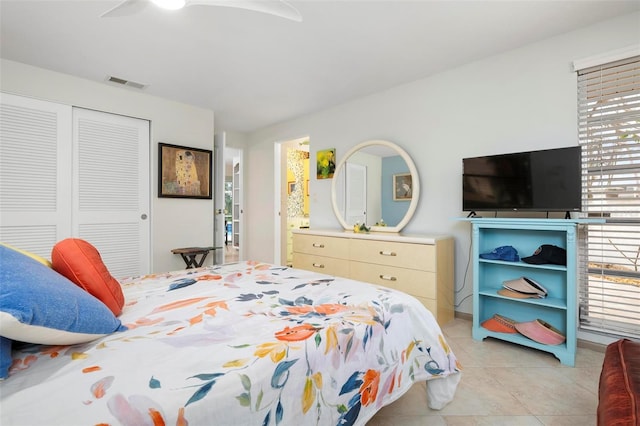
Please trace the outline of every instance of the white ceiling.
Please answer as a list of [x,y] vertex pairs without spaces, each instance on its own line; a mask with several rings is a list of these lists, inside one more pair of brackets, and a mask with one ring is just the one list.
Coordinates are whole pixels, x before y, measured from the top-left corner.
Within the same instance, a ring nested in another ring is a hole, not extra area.
[[0,57],[102,82],[109,75],[149,85],[144,92],[214,110],[217,129],[250,132],[266,126],[327,108],[349,100],[419,79],[450,68],[620,15],[640,11],[640,1],[590,0],[435,1],[295,0],[289,2],[299,10],[303,18],[301,23],[237,8],[193,6],[172,13],[148,6],[142,14],[119,18],[99,18],[101,14],[120,1],[43,0],[0,0]]

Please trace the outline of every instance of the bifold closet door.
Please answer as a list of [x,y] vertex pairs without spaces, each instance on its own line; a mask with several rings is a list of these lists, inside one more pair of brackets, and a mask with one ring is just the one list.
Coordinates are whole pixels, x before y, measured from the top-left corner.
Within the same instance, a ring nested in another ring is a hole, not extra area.
[[97,247],[112,275],[120,278],[147,273],[150,269],[150,192],[149,121],[80,108],[73,108],[73,155],[75,167],[73,171],[73,209],[75,216],[73,223],[73,234],[90,242]]
[[63,238],[74,237],[86,239],[97,247],[111,273],[117,278],[148,273],[150,269],[150,222],[149,218],[150,194],[149,121],[84,109],[0,92],[0,241],[29,251],[49,259],[54,245]]
[[72,223],[71,177],[72,161],[71,136],[72,132],[72,110],[71,106],[8,94],[0,93],[0,241],[19,247],[46,258],[50,258],[51,250],[56,242],[71,235]]

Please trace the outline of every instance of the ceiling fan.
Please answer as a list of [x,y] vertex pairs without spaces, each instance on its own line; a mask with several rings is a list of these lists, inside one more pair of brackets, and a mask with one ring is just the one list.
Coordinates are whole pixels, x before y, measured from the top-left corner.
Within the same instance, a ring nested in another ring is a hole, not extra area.
[[150,3],[161,8],[169,10],[176,10],[184,7],[197,5],[208,6],[218,6],[239,8],[269,14],[298,22],[302,22],[302,18],[298,10],[287,2],[282,0],[125,0],[102,14],[101,17],[116,17],[129,16],[140,12],[146,8]]

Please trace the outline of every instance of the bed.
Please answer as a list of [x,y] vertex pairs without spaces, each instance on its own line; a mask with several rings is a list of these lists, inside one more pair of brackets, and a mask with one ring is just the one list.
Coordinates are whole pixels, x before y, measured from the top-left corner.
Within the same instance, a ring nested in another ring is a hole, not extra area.
[[120,279],[124,301],[119,330],[92,341],[71,345],[13,344],[12,362],[8,378],[0,383],[0,423],[4,425],[42,424],[87,425],[239,425],[364,424],[382,407],[401,397],[417,381],[428,381],[424,403],[438,410],[452,400],[462,372],[434,317],[417,300],[401,292],[351,280],[262,263],[248,261],[231,264]]

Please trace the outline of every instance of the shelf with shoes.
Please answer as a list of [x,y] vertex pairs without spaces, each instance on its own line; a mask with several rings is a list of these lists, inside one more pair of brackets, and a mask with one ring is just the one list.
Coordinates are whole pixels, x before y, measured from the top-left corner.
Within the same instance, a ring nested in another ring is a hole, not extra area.
[[[577,338],[577,245],[579,220],[563,219],[545,219],[471,218],[473,247],[472,252],[474,293],[474,305],[472,334],[474,339],[482,340],[488,337],[496,338],[552,353],[563,364],[574,366]],[[538,295],[509,296],[498,293],[504,289],[506,282],[523,278],[539,283],[546,293]],[[489,329],[481,325],[497,314],[515,323],[518,332],[501,332]]]
[[567,287],[565,281],[567,273],[566,267],[551,267],[547,268],[536,265],[535,266],[520,262],[515,264],[508,262],[499,263],[479,259],[478,265],[479,275],[479,281],[478,292],[482,295],[488,297],[494,297],[501,300],[508,300],[512,301],[514,298],[501,295],[497,292],[505,287],[502,286],[505,281],[521,277],[529,278],[544,284],[548,291],[547,297],[541,298],[515,299],[518,302],[555,308],[567,309]]

